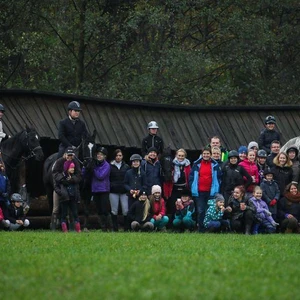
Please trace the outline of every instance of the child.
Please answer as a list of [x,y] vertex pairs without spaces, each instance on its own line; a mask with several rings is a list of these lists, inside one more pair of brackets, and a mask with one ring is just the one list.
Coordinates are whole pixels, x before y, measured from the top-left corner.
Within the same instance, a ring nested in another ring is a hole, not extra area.
[[61,225],[63,233],[68,231],[66,220],[69,207],[75,222],[75,228],[76,232],[81,232],[79,217],[78,218],[77,203],[80,197],[79,190],[79,184],[81,177],[79,174],[75,175],[75,164],[71,161],[67,160],[64,164],[64,172],[56,175],[55,180],[55,191],[59,196],[61,207]]
[[262,198],[267,204],[272,215],[273,219],[277,220],[277,201],[279,200],[280,196],[280,192],[279,187],[276,181],[274,181],[273,177],[274,175],[272,171],[268,169],[266,169],[264,173],[264,179],[260,186],[262,190]]
[[270,115],[265,118],[265,129],[262,130],[260,134],[258,142],[259,148],[264,150],[268,153],[266,154],[270,154],[270,148],[272,141],[276,140],[279,141],[280,141],[280,136],[278,132],[276,131],[275,130],[276,125],[276,121],[275,117]]
[[152,223],[153,223],[155,229],[162,231],[166,231],[166,227],[164,227],[168,224],[169,220],[168,216],[165,215],[165,202],[161,195],[162,191],[161,187],[159,185],[155,185],[153,186],[152,187],[152,194],[150,197],[150,202],[153,213],[153,215],[150,221]]
[[5,221],[5,227],[9,227],[7,228],[12,231],[23,229],[24,227],[28,227],[30,223],[28,219],[25,219],[25,217],[22,204],[23,202],[21,195],[17,193],[13,193],[11,197],[11,203],[4,213]]
[[139,201],[135,201],[131,206],[128,213],[128,216],[131,221],[131,229],[134,231],[153,231],[154,227],[154,224],[150,221],[151,219],[151,207],[150,202],[145,192],[141,192],[138,196]]
[[261,149],[257,153],[257,160],[256,164],[258,168],[259,178],[259,183],[262,183],[264,178],[264,171],[268,169],[269,169],[269,167],[266,162],[267,160],[267,153],[266,151]]
[[256,209],[255,217],[258,222],[259,223],[254,224],[253,233],[253,234],[257,234],[260,227],[263,227],[267,233],[274,233],[276,229],[276,226],[280,224],[275,222],[271,215],[273,214],[269,211],[267,204],[261,199],[262,197],[262,189],[258,186],[256,186],[253,193],[253,197],[251,197],[249,201],[253,203]]
[[204,227],[208,229],[208,232],[214,232],[221,229],[222,230],[230,230],[230,225],[229,220],[227,220],[223,219],[223,218],[225,211],[231,212],[232,211],[231,207],[224,207],[225,203],[225,199],[222,195],[217,193],[216,195],[215,193],[215,198],[208,201],[209,208],[206,212],[204,222]]
[[0,209],[1,207],[3,212],[10,204],[9,200],[10,188],[10,182],[7,176],[5,171],[5,167],[3,163],[0,163]]
[[195,208],[194,202],[191,198],[191,193],[188,189],[184,189],[182,192],[181,198],[177,200],[175,204],[176,206],[175,218],[173,221],[173,225],[176,231],[177,230],[182,231],[186,229],[190,230],[191,232],[195,227],[196,223],[193,218],[194,218]]

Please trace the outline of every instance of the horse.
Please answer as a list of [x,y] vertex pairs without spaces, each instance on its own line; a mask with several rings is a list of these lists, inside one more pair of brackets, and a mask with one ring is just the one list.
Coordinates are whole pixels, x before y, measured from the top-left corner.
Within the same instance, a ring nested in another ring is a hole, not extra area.
[[280,150],[280,152],[286,152],[286,151],[289,147],[294,146],[299,150],[300,148],[300,136],[296,137],[295,137],[291,139],[284,144]]
[[30,198],[27,193],[26,184],[26,162],[33,158],[37,161],[41,162],[44,158],[44,154],[41,146],[39,137],[35,129],[30,127],[26,126],[26,128],[12,137],[7,139],[1,143],[1,158],[5,166],[6,173],[10,181],[11,187],[11,193],[20,193],[24,202],[25,202],[24,209],[25,212],[28,212],[30,203]]
[[172,182],[173,162],[172,152],[170,146],[166,147],[168,148],[165,148],[160,158],[161,168],[161,174],[163,182],[163,194],[166,201],[171,195],[171,193],[170,186]]
[[[44,162],[43,171],[43,181],[47,196],[50,213],[52,213],[53,205],[53,193],[54,187],[53,176],[52,172],[54,164],[57,161],[57,152],[48,157]],[[94,130],[92,135],[88,135],[82,139],[81,143],[74,151],[76,155],[74,159],[77,159],[82,166],[86,165],[91,158],[95,155],[94,151],[96,132],[96,130]],[[89,196],[89,192],[90,188],[87,188],[87,183],[83,182],[80,188],[82,197],[84,195],[84,206],[86,202],[85,197],[91,197],[91,191]]]

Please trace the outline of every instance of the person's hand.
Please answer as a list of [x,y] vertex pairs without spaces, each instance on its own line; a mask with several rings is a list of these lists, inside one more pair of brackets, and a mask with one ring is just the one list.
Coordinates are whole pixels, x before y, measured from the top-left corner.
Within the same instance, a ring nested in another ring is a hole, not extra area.
[[162,216],[161,214],[160,214],[156,216],[156,220],[159,220],[157,221],[161,220]]
[[264,211],[267,215],[271,216],[273,214],[271,212],[266,209],[264,209]]
[[226,211],[231,212],[232,212],[232,208],[229,206],[227,206],[226,209]]
[[274,199],[270,201],[269,205],[271,206],[275,206],[277,202],[277,201],[278,200]]
[[291,214],[288,214],[287,217],[289,219],[293,218],[295,217]]
[[16,223],[20,225],[23,225],[23,221],[21,220],[16,220]]

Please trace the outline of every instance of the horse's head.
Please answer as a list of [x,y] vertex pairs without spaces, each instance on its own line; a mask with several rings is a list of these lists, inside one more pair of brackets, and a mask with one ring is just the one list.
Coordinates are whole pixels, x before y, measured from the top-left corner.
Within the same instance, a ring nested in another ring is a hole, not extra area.
[[35,129],[34,128],[30,128],[26,126],[26,128],[22,133],[20,137],[20,141],[23,149],[27,156],[27,158],[36,157],[34,158],[38,161],[42,161],[44,157],[44,154],[42,149],[40,145],[40,139]]
[[96,130],[94,130],[92,135],[89,135],[89,134],[85,137],[83,138],[82,143],[81,151],[80,155],[83,160],[87,160],[93,157],[94,153],[95,144]]
[[168,148],[165,148],[160,159],[160,161],[162,168],[162,176],[163,176],[165,181],[171,181],[172,179],[172,173],[173,163],[172,152],[170,146],[166,147]]

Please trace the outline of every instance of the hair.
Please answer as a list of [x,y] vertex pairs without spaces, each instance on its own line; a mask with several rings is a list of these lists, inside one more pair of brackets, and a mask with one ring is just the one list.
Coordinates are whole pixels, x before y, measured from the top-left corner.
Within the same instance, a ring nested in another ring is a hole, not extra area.
[[123,155],[123,153],[121,149],[116,149],[114,152],[114,156],[113,157],[115,158],[119,152],[120,153]]
[[261,187],[257,185],[257,186],[254,187],[253,193],[258,192],[256,191],[261,191],[262,193],[262,191]]
[[211,148],[212,153],[213,151],[217,152],[216,151],[220,154],[221,154],[221,152],[220,148],[216,147],[212,147],[214,148]]
[[270,148],[271,148],[273,144],[279,144],[280,146],[280,142],[277,140],[273,140],[271,143]]
[[181,148],[176,151],[176,156],[179,152],[183,152],[185,155],[186,158],[187,154],[187,153],[185,149]]
[[295,186],[297,189],[298,192],[298,188],[296,183],[292,182],[290,183],[287,185],[286,184],[285,191],[286,192],[290,192],[290,188],[293,186]]
[[202,151],[202,155],[204,151],[208,151],[211,155],[212,153],[211,148],[209,147],[204,147]]
[[285,152],[279,152],[273,160],[273,162],[276,166],[280,166],[279,160],[279,156],[282,155],[284,155],[285,156],[287,160],[284,166],[287,167],[291,167],[293,164],[291,160]]
[[243,196],[244,196],[246,191],[244,185],[239,185],[234,188],[235,190],[235,188],[239,189]]
[[250,148],[249,150],[248,148],[247,158],[250,152],[253,152],[255,154],[255,158],[257,158],[257,155],[254,149]]
[[210,139],[210,141],[213,139],[218,139],[221,143],[221,138],[219,136],[215,135],[214,137],[213,135]]

